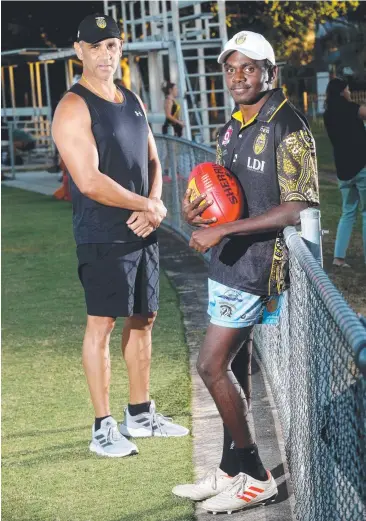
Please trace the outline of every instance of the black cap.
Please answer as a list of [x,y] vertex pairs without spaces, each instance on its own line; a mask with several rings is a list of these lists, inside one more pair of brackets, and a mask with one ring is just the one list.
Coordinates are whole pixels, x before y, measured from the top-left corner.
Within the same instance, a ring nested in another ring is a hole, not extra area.
[[89,15],[83,19],[79,26],[77,36],[77,41],[83,41],[92,44],[108,38],[117,38],[121,39],[121,34],[116,21],[112,17],[104,15],[94,14],[93,15]]

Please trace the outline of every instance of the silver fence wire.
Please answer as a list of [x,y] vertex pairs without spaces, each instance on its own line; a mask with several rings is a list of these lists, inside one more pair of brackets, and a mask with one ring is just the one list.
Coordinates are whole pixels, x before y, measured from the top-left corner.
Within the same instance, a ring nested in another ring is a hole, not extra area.
[[187,189],[188,178],[191,171],[197,164],[205,162],[215,162],[215,150],[206,146],[195,144],[189,141],[168,136],[164,136],[156,134],[155,138],[162,167],[164,183],[163,184],[163,200],[168,212],[167,217],[164,223],[172,228],[185,238],[188,239],[193,229],[183,221],[181,214],[181,203]]
[[341,296],[312,256],[299,236],[293,232],[289,243],[291,288],[287,293],[279,326],[256,326],[254,338],[256,351],[263,363],[279,413],[296,502],[295,513],[298,521],[364,521],[366,517],[365,503],[366,483],[365,440],[366,416],[366,388],[365,373],[366,330]]
[[[279,414],[295,498],[295,514],[298,521],[366,521],[366,436],[366,329],[326,275],[294,228],[284,230],[290,254],[290,269],[291,289],[286,292],[279,326],[262,325],[255,328],[254,339],[256,351],[263,364]],[[181,205],[190,171],[198,163],[215,160],[215,150],[171,137],[156,136],[156,140],[164,173],[163,197],[168,210],[167,224],[188,240],[191,230],[181,219]]]

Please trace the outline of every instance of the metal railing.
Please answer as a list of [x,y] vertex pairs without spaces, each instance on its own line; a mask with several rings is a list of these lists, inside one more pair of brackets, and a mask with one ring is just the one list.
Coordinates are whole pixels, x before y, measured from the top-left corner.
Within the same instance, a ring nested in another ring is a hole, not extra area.
[[[24,170],[24,167],[35,168],[46,168],[55,164],[55,148],[51,133],[51,128],[50,121],[46,119],[42,119],[42,123],[31,121],[24,122],[14,121],[8,121],[1,125],[2,137],[1,143],[2,147],[2,170],[5,172],[9,171],[12,179],[15,179],[17,171]],[[14,130],[18,128],[21,129],[32,137],[34,142],[34,147],[31,151],[14,150]],[[23,159],[21,165],[17,164],[17,154]],[[3,139],[3,134],[5,134],[6,139]],[[40,124],[42,124],[41,131],[40,131]]]
[[[365,502],[366,490],[365,432],[366,422],[366,329],[334,286],[295,229],[289,226],[284,232],[289,250],[291,287],[285,296],[279,326],[256,326],[255,331],[255,346],[266,372],[280,417],[288,462],[292,477],[298,521],[361,521],[366,518]],[[192,229],[181,219],[181,205],[190,171],[198,163],[216,160],[213,149],[176,138],[157,135],[156,140],[164,172],[163,198],[169,213],[165,223],[187,240]]]

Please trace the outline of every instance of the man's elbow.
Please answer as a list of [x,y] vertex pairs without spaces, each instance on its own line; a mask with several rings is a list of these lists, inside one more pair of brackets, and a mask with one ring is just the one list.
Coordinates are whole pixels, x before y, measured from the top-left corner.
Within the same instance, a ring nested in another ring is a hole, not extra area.
[[79,191],[85,196],[91,199],[93,199],[96,193],[96,189],[95,182],[93,179],[86,179],[84,180],[78,184]]

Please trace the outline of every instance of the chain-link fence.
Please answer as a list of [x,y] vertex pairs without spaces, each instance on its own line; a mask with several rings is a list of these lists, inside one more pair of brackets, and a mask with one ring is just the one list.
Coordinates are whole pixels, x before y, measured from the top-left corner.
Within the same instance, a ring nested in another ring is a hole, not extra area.
[[[366,471],[365,447],[366,413],[366,329],[341,296],[293,228],[287,228],[285,232],[290,253],[291,289],[287,292],[279,326],[257,326],[255,333],[256,351],[263,363],[279,413],[296,502],[296,516],[299,521],[365,521]],[[172,137],[157,136],[156,140],[164,172],[163,198],[169,212],[166,224],[188,239],[191,229],[181,220],[181,204],[191,169],[200,162],[215,161],[214,150]]]
[[285,444],[296,500],[296,516],[299,521],[362,521],[366,519],[365,501],[366,481],[365,436],[366,382],[361,370],[366,371],[366,330],[325,274],[294,229],[286,229],[290,254],[291,289],[287,293],[279,327],[257,326],[255,333],[255,346],[265,368],[280,416]]
[[188,177],[192,169],[199,163],[215,161],[215,153],[214,149],[201,145],[195,144],[190,141],[169,136],[155,135],[155,138],[163,171],[163,197],[164,203],[168,210],[168,214],[165,223],[187,239],[188,239],[192,230],[181,218],[181,205],[187,186]]

